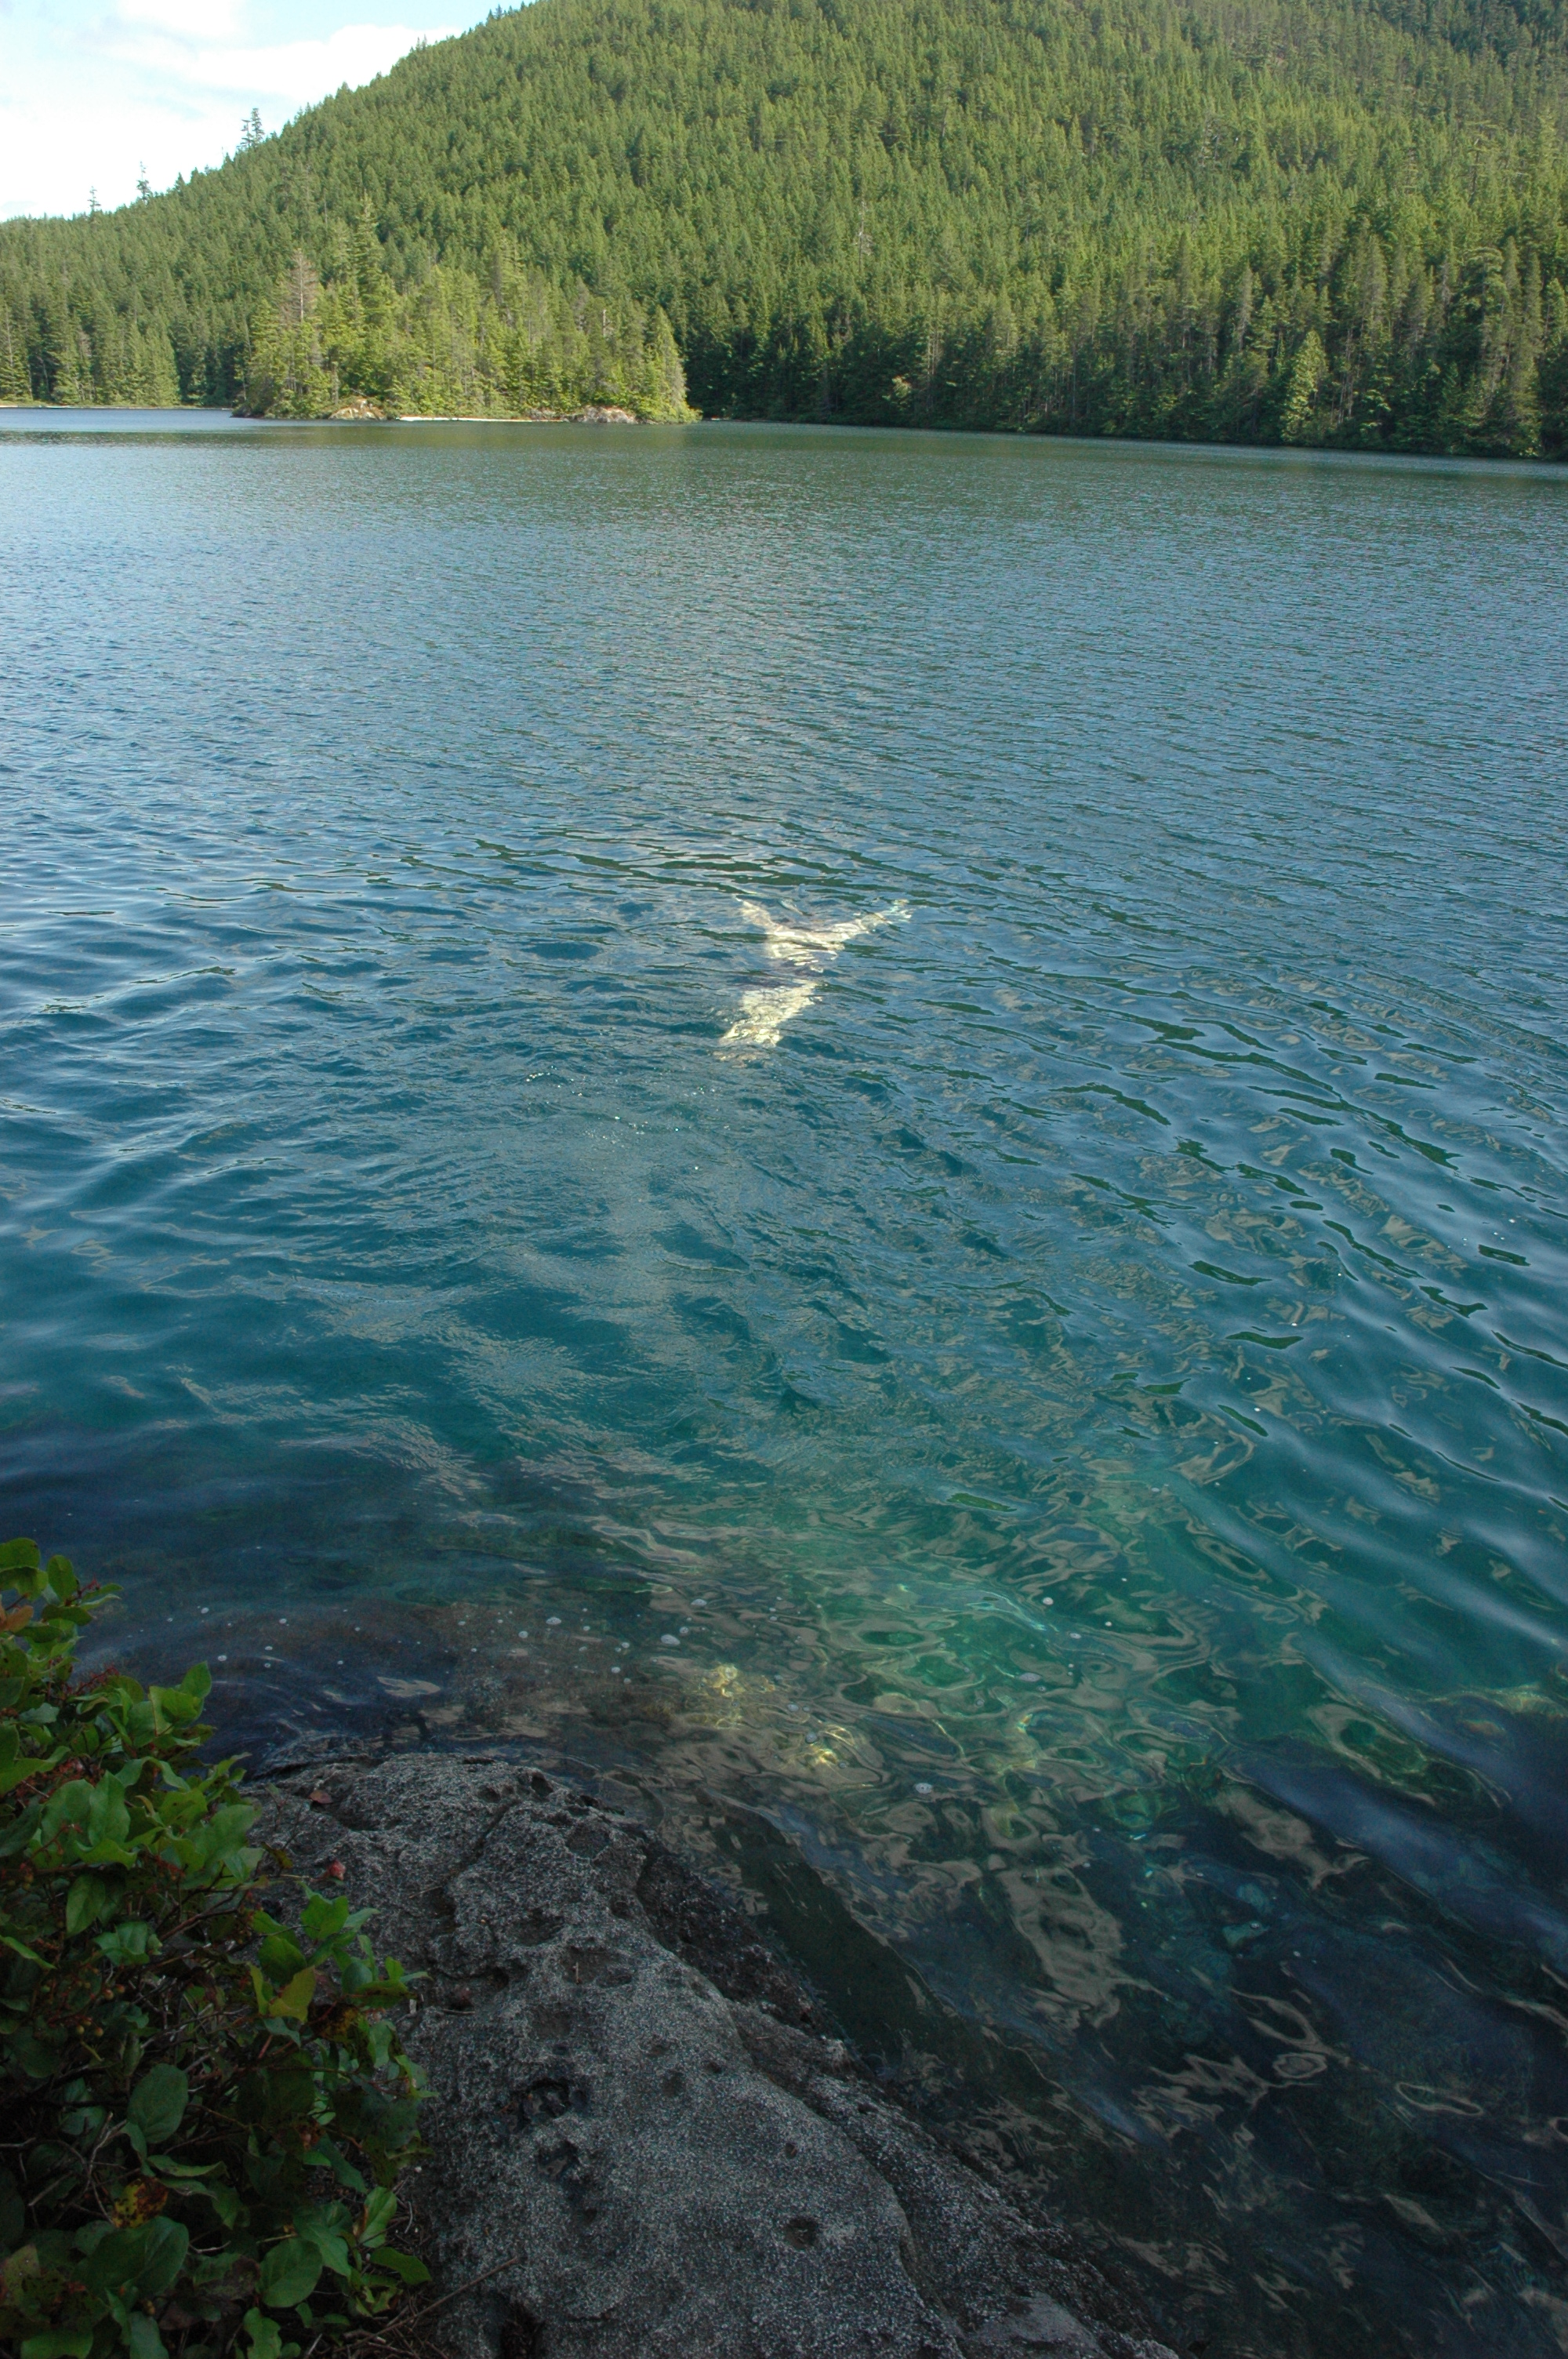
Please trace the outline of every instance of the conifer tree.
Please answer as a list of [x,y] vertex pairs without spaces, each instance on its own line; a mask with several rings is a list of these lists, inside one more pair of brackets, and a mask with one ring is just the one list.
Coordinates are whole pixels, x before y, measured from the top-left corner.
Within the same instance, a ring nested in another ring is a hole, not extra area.
[[0,299],[0,402],[26,404],[32,399],[32,390],[27,372],[24,333],[8,303]]
[[1281,419],[1281,440],[1290,444],[1310,440],[1317,395],[1327,371],[1326,354],[1315,327],[1308,329],[1293,360]]

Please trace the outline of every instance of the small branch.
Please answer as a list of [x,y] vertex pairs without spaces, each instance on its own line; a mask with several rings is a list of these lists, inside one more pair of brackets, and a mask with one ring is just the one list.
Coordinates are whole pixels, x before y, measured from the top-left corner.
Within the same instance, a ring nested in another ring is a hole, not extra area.
[[412,2326],[449,2302],[476,2288],[492,2278],[525,2259],[525,2250],[520,2250],[517,2254],[504,2259],[473,2278],[443,2295],[406,2318],[395,2321],[399,2325]]

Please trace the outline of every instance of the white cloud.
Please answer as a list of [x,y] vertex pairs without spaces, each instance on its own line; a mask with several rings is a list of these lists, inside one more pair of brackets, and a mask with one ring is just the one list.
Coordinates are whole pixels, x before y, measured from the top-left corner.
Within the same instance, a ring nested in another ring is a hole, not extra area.
[[245,99],[275,116],[270,127],[346,82],[354,87],[386,71],[420,38],[442,38],[452,27],[427,30],[404,26],[356,25],[342,27],[327,38],[262,46],[174,41],[159,32],[121,38],[114,47],[124,63],[155,73],[171,86]]
[[114,14],[122,23],[146,26],[192,40],[209,41],[225,36],[237,39],[241,29],[241,10],[237,0],[123,0]]
[[421,38],[442,39],[459,27],[356,22],[331,27],[315,8],[295,38],[265,38],[293,31],[282,7],[235,0],[119,0],[107,16],[44,1],[34,12],[0,14],[0,215],[81,212],[93,189],[105,208],[130,201],[143,166],[154,188],[167,187],[177,175],[216,165],[237,143],[243,120],[254,105],[269,131],[345,83],[357,87],[384,71]]

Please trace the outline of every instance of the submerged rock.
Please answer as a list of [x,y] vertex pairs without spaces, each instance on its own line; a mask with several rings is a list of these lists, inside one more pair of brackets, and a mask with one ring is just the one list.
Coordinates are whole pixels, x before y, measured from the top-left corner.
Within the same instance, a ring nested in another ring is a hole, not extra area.
[[427,1976],[405,2041],[427,2076],[427,2157],[413,2198],[442,2300],[428,2321],[433,2345],[455,2359],[1173,2359],[1105,2280],[880,2093],[842,2045],[818,2029],[812,1998],[735,1908],[643,1828],[570,1786],[506,1758],[420,1755],[316,1765],[268,1789],[262,1830],[308,1879],[341,1867],[341,1888],[375,1910],[375,1945]]

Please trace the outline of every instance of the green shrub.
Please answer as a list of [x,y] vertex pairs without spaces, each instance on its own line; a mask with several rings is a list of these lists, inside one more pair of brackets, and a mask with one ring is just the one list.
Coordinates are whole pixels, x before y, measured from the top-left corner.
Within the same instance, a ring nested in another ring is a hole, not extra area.
[[19,1540],[0,1548],[0,2346],[27,2359],[211,2358],[227,2351],[279,2359],[386,2308],[425,2268],[387,2244],[397,2171],[414,2150],[418,2090],[385,2012],[408,1995],[395,1962],[378,1968],[346,1898],[304,1894],[292,1930],[257,1905],[264,1852],[248,1842],[254,1818],[232,1762],[206,1767],[198,1756],[208,1672],[193,1668],[177,1687],[146,1689],[124,1673],[77,1674],[75,1641],[109,1591],[82,1593],[67,1561]]

